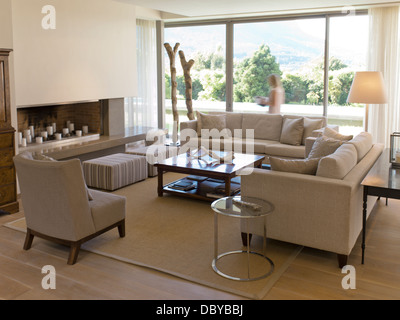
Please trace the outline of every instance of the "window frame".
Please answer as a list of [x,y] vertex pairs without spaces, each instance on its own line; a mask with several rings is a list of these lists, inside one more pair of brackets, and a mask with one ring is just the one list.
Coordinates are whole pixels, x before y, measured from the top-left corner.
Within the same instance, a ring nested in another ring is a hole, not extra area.
[[[329,59],[330,55],[329,51],[330,21],[330,17],[344,17],[350,15],[368,15],[368,9],[356,9],[351,11],[346,10],[329,12],[302,14],[296,14],[282,15],[234,18],[195,20],[188,21],[188,20],[164,22],[161,27],[156,30],[163,35],[158,37],[163,40],[164,28],[185,27],[201,26],[210,25],[225,25],[226,35],[226,111],[233,111],[233,84],[234,72],[233,68],[234,46],[234,25],[237,24],[263,22],[280,21],[302,19],[325,18],[325,36],[324,59],[324,88],[323,111],[323,116],[327,117],[329,103],[328,99],[329,89]],[[159,111],[164,117],[165,111],[165,100],[160,98],[159,101]],[[159,67],[159,78],[163,80],[165,76],[163,67]],[[162,61],[163,53],[160,49],[157,53],[162,56],[157,59]]]

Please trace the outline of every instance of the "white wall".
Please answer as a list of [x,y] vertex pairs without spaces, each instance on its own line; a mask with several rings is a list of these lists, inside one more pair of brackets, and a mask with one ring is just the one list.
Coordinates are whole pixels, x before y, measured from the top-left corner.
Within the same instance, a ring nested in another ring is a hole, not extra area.
[[12,29],[12,18],[11,14],[12,10],[11,4],[11,0],[0,0],[0,48],[12,48],[13,44]]
[[[135,6],[130,3],[110,0],[12,0],[12,15],[15,70],[16,106],[25,106],[126,97],[135,96],[137,83],[136,74],[136,21]],[[56,30],[46,30],[42,28],[42,20],[46,15],[41,12],[44,5],[53,5],[56,10]]]

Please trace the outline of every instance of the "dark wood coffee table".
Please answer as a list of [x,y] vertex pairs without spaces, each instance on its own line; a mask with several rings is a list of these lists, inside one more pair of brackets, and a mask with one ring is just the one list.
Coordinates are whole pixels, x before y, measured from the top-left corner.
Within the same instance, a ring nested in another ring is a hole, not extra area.
[[235,157],[232,161],[224,163],[218,162],[208,156],[204,157],[201,159],[191,159],[187,153],[185,153],[162,161],[154,165],[158,168],[158,196],[162,197],[164,193],[167,193],[205,200],[215,200],[215,198],[209,197],[198,192],[197,187],[191,190],[185,191],[171,188],[172,182],[164,186],[163,179],[163,173],[168,172],[172,172],[205,177],[220,180],[225,183],[224,193],[220,196],[231,196],[231,180],[238,175],[243,174],[248,174],[255,166],[260,168],[265,157],[257,155],[235,153]]

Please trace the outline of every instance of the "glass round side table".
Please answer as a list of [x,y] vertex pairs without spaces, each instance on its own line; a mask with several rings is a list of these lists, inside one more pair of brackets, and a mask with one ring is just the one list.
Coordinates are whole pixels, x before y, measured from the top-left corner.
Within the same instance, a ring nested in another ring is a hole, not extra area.
[[[214,258],[212,262],[212,267],[215,272],[221,276],[232,280],[243,281],[250,281],[263,279],[270,275],[274,269],[274,262],[266,256],[266,237],[267,233],[266,228],[266,216],[274,211],[274,206],[267,201],[250,197],[236,196],[234,197],[227,197],[216,200],[210,205],[214,212]],[[218,219],[219,215],[229,216],[235,218],[243,219],[245,224],[247,240],[246,250],[239,250],[226,252],[219,254],[218,251]],[[247,277],[236,277],[225,273],[218,269],[217,262],[227,256],[236,254],[247,254]],[[250,249],[250,237],[248,223],[250,219],[262,219],[264,232],[263,237],[263,247],[262,252],[252,251]],[[268,270],[260,276],[254,277],[250,277],[250,255],[256,255],[261,257],[268,262]]]

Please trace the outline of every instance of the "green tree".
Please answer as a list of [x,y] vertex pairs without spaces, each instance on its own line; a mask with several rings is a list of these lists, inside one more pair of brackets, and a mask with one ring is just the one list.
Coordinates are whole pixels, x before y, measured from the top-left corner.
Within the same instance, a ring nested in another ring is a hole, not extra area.
[[269,46],[264,43],[253,55],[252,57],[244,59],[236,68],[235,76],[234,97],[234,101],[239,102],[253,102],[255,96],[267,96],[270,90],[267,79],[268,75],[273,74],[282,75],[279,64],[271,53]]
[[213,71],[209,70],[204,70],[201,74],[200,80],[203,90],[199,94],[199,100],[220,101],[226,101],[226,81],[225,72],[221,70],[217,70]]
[[197,71],[201,71],[206,69],[211,70],[225,70],[225,54],[223,49],[222,46],[219,46],[216,52],[206,52],[208,53],[201,52],[197,52],[194,58],[195,62],[194,67],[193,65],[193,70]]
[[299,75],[286,74],[282,80],[282,85],[285,91],[285,99],[286,103],[292,103],[305,104],[307,99],[308,87],[307,82],[305,78]]
[[336,72],[330,77],[329,86],[329,102],[333,104],[340,105],[347,105],[347,99],[354,77],[354,72],[343,71]]

